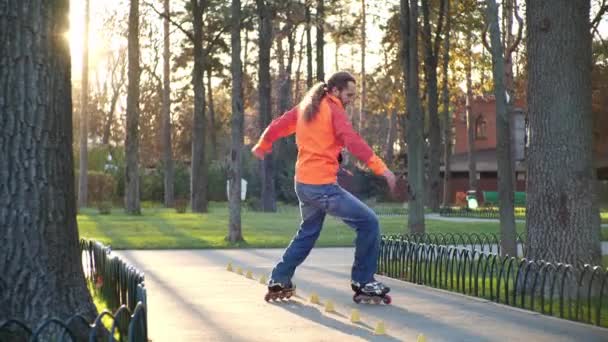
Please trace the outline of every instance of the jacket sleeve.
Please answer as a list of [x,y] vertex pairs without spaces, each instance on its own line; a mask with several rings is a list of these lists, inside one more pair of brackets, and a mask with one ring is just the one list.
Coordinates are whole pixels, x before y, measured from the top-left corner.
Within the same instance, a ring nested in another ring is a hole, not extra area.
[[359,135],[353,128],[347,117],[345,111],[336,104],[330,104],[332,119],[335,135],[356,158],[365,163],[374,174],[379,175],[383,174],[388,169],[385,164],[373,151],[369,146]]
[[288,136],[295,133],[298,114],[298,107],[296,106],[271,122],[269,126],[265,129],[258,142],[254,147],[254,149],[259,148],[265,152],[271,151],[272,145],[277,139]]

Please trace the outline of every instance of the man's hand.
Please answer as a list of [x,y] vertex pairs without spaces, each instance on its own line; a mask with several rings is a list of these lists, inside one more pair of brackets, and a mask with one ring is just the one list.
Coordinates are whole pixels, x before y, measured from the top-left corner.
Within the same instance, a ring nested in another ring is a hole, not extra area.
[[267,153],[262,150],[257,144],[252,150],[253,155],[257,158],[257,159],[262,160],[266,157],[265,156]]
[[391,194],[395,194],[396,186],[396,178],[392,171],[391,171],[387,169],[383,174],[383,175],[385,178],[389,187]]

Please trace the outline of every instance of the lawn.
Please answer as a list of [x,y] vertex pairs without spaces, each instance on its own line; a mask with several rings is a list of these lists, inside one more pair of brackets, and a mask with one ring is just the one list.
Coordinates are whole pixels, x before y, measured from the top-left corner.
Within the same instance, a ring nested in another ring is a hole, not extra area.
[[[300,222],[299,213],[295,207],[290,210],[286,208],[279,213],[264,213],[247,211],[242,214],[242,225],[245,242],[237,245],[231,245],[223,238],[227,235],[228,219],[228,209],[221,205],[212,205],[208,214],[183,213],[178,215],[173,209],[153,208],[144,208],[141,216],[129,216],[121,209],[114,208],[110,215],[100,215],[97,209],[83,209],[78,216],[78,222],[81,237],[94,239],[109,245],[114,249],[177,249],[200,248],[261,247],[285,247],[294,235]],[[354,231],[340,221],[328,216],[316,246],[351,246],[355,236]],[[499,228],[497,222],[464,223],[448,222],[436,220],[426,220],[426,232],[479,233],[497,233]],[[407,232],[407,216],[380,216],[382,234],[397,234]],[[522,232],[525,224],[518,224],[518,231]]]

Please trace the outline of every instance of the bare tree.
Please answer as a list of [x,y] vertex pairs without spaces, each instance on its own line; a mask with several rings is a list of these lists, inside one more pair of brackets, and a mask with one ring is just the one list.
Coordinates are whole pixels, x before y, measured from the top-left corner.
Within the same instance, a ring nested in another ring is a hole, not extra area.
[[83,44],[81,92],[80,135],[79,173],[78,206],[81,207],[86,207],[88,203],[88,114],[89,82],[88,78],[89,70],[89,62],[88,53],[89,55],[88,43],[90,16],[90,0],[85,0],[85,15],[83,39]]
[[449,108],[450,107],[449,90],[449,64],[450,56],[451,18],[450,7],[451,0],[447,0],[445,4],[446,6],[445,12],[446,22],[445,30],[446,34],[443,41],[443,80],[442,96],[443,106],[443,118],[444,124],[443,128],[444,138],[444,163],[443,194],[443,206],[448,206],[450,202],[450,195],[451,191],[450,187],[451,169],[451,163],[452,141],[451,130],[453,125]]
[[359,110],[359,132],[362,133],[363,132],[365,112],[366,96],[366,77],[365,66],[366,44],[366,5],[365,0],[361,0],[361,75],[360,79],[361,89],[360,101]]
[[191,0],[192,13],[193,19],[193,34],[191,38],[194,48],[194,63],[192,81],[194,92],[194,102],[191,158],[192,162],[191,169],[191,207],[193,212],[207,212],[208,201],[207,194],[207,182],[208,166],[206,160],[205,138],[206,132],[205,105],[204,67],[205,63],[205,57],[202,44],[203,42],[203,15],[207,4],[207,0]]
[[466,121],[468,145],[469,182],[469,190],[477,190],[478,187],[475,149],[475,133],[476,115],[472,111],[473,94],[472,83],[472,35],[471,31],[468,31],[465,38],[466,54],[464,66],[465,70],[466,84]]
[[512,256],[517,256],[516,233],[514,209],[513,177],[510,147],[510,137],[509,114],[507,108],[507,103],[505,83],[505,65],[498,21],[498,10],[495,0],[486,0],[487,5],[486,16],[491,36],[491,50],[493,66],[494,88],[496,108],[497,153],[498,175],[498,188],[499,196],[500,210],[501,253]]
[[[272,29],[271,12],[267,0],[256,0],[259,19],[259,85],[259,107],[260,127],[264,129],[270,122],[272,117],[271,96],[270,54],[272,43]],[[272,212],[276,211],[275,184],[274,180],[273,159],[273,155],[271,154],[260,162],[262,185],[262,210]]]
[[402,44],[402,59],[404,75],[407,84],[406,89],[406,96],[408,119],[407,126],[409,201],[408,225],[411,233],[424,233],[425,229],[424,206],[424,142],[423,138],[424,124],[424,119],[420,105],[419,95],[418,56],[418,1],[401,0],[400,15],[400,28]]
[[139,62],[139,0],[130,0],[129,24],[128,35],[128,83],[127,106],[126,150],[126,176],[125,181],[126,211],[130,214],[140,214],[141,210],[140,205],[139,174],[139,96],[140,71]]
[[174,200],[174,169],[172,153],[171,132],[171,115],[170,60],[171,56],[170,51],[170,24],[169,20],[170,16],[170,5],[169,0],[164,0],[164,4],[163,33],[164,37],[163,52],[163,90],[162,97],[163,101],[162,108],[162,115],[161,136],[162,156],[164,171],[163,183],[164,185],[164,203],[165,207],[172,207]]
[[325,81],[324,64],[324,26],[325,22],[324,5],[324,0],[317,0],[317,18],[316,27],[317,31],[316,44],[316,50],[317,72],[317,81]]
[[312,50],[311,23],[311,19],[310,2],[311,0],[304,0],[305,4],[305,17],[306,25],[305,29],[306,33],[306,40],[307,62],[307,89],[311,88],[313,84],[313,73]]
[[440,122],[438,112],[438,97],[437,74],[438,59],[443,27],[443,21],[447,0],[441,0],[439,4],[439,12],[436,23],[436,30],[433,37],[430,18],[431,14],[429,8],[428,1],[422,1],[423,25],[423,42],[425,54],[425,59],[424,66],[426,83],[429,123],[429,143],[430,147],[429,156],[430,163],[429,167],[428,184],[428,201],[430,206],[433,211],[437,211],[439,207],[440,179],[440,149],[441,141]]
[[243,240],[241,221],[241,187],[242,165],[243,134],[243,124],[244,120],[243,109],[242,68],[240,53],[241,45],[240,33],[241,27],[241,5],[240,0],[232,0],[232,10],[231,53],[232,61],[231,65],[232,79],[232,117],[231,132],[232,144],[230,158],[229,181],[231,185],[229,195],[229,211],[230,209],[228,240],[232,243]]

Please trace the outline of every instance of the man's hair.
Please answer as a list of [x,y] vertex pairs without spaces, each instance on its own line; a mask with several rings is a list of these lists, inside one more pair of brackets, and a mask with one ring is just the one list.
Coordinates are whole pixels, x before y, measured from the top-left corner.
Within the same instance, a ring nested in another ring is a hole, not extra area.
[[346,88],[349,82],[357,83],[353,75],[345,71],[341,71],[334,74],[330,77],[327,83],[319,82],[312,87],[306,94],[300,104],[300,109],[303,111],[304,119],[308,122],[312,121],[316,115],[318,113],[321,101],[329,91],[330,91],[335,87],[340,91]]

